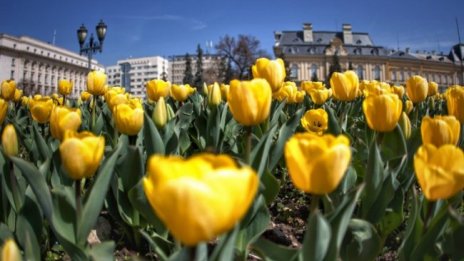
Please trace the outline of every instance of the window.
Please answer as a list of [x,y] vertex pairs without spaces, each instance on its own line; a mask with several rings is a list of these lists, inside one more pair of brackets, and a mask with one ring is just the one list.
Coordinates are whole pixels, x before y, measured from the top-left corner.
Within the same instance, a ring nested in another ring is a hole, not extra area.
[[360,80],[363,80],[364,78],[364,69],[362,65],[358,65],[357,69],[356,70],[358,76]]
[[381,70],[379,65],[376,65],[373,70],[374,79],[378,81],[382,80],[381,79]]
[[15,71],[13,70],[11,70],[10,79],[14,79],[14,75]]
[[15,58],[12,58],[11,65],[13,68],[15,65]]
[[316,64],[312,64],[310,70],[311,81],[317,81],[318,79],[317,73],[318,71],[318,66]]
[[392,70],[394,71],[391,71],[391,79],[392,81],[396,81],[397,80],[396,75],[396,71]]
[[291,66],[290,73],[290,77],[294,79],[297,79],[298,77],[298,72],[299,70],[298,65],[294,64],[292,65]]

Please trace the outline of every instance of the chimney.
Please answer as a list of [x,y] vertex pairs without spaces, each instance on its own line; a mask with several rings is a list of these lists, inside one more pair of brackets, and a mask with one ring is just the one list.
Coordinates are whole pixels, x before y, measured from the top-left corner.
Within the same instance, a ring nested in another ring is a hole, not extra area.
[[352,28],[351,24],[343,24],[343,40],[344,44],[353,44],[352,29]]
[[409,53],[410,52],[410,48],[408,47],[406,48],[405,49],[405,53]]
[[303,26],[303,38],[304,42],[313,42],[313,36],[312,23],[304,23]]

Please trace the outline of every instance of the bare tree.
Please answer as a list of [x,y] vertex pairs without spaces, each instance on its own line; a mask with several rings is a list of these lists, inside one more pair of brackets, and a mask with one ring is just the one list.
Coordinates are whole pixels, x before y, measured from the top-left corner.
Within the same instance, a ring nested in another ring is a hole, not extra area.
[[237,39],[228,35],[222,37],[219,42],[215,47],[218,53],[219,54],[227,58],[231,63],[233,67],[234,71],[236,77],[240,79],[248,78],[252,75],[250,74],[251,68],[257,58],[262,57],[269,57],[266,51],[260,48],[260,41],[256,37],[249,35],[238,35]]

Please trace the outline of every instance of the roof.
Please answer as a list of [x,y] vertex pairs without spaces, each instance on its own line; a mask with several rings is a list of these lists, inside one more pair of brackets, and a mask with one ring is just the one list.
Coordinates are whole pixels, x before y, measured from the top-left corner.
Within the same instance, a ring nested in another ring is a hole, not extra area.
[[[303,31],[281,31],[280,45],[329,45],[333,38],[337,37],[343,41],[343,32],[325,31],[313,31],[313,42],[304,42],[303,37]],[[358,46],[373,46],[374,44],[370,37],[368,33],[358,32],[352,32],[353,41],[353,45]]]

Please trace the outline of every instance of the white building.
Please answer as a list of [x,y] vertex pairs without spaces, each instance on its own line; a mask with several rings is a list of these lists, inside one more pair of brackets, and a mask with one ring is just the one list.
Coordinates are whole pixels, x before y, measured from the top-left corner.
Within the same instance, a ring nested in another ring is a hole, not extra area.
[[[55,46],[27,36],[23,36],[17,37],[5,34],[0,34],[0,81],[10,79],[15,80],[19,89],[23,90],[25,95],[41,94],[46,95],[57,92],[57,84],[60,79],[68,79],[75,83],[71,97],[77,97],[81,91],[86,90],[86,79],[88,71],[88,58],[60,47]],[[103,70],[102,66],[98,64],[96,60],[92,60],[91,69]]]
[[137,97],[141,98],[145,97],[145,83],[153,79],[162,79],[164,74],[166,79],[170,79],[166,76],[169,71],[169,61],[161,56],[154,56],[152,57],[132,58],[118,61],[116,65],[106,67],[106,72],[108,76],[108,85],[113,86],[121,86],[126,88],[126,91]]
[[[205,81],[209,84],[215,81],[221,81],[217,78],[219,78],[220,71],[221,56],[214,54],[203,54],[202,64],[203,70],[203,77]],[[170,58],[170,68],[171,70],[169,74],[170,75],[169,79],[172,83],[177,84],[182,84],[185,73],[186,63],[186,55],[175,55]],[[189,55],[191,59],[192,72],[194,76],[198,68],[196,68],[197,62],[197,54]]]

